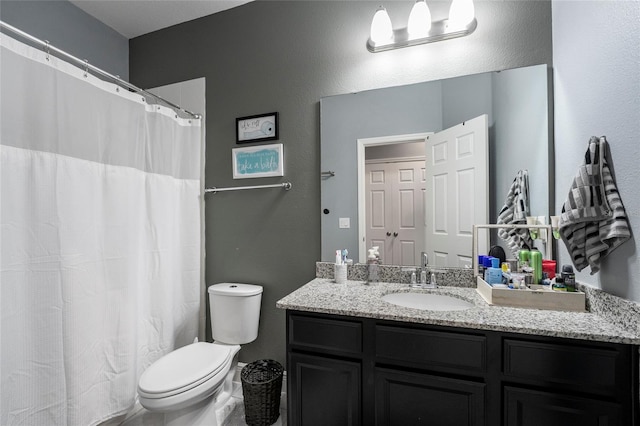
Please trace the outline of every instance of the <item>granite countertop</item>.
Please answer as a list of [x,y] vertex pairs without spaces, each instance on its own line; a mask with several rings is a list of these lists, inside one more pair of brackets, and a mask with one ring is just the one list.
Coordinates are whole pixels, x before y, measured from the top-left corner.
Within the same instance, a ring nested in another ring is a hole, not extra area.
[[[332,279],[316,278],[275,303],[277,308],[331,314],[466,328],[509,332],[597,341],[640,345],[640,335],[631,330],[626,329],[595,313],[587,312],[581,313],[493,306],[487,304],[474,288],[444,286],[431,290],[410,288],[407,284],[387,283],[378,283],[367,285],[360,281],[348,281],[344,284],[336,284]],[[429,311],[403,307],[385,302],[380,298],[385,294],[398,291],[431,292],[458,297],[474,304],[474,307],[460,311]]]

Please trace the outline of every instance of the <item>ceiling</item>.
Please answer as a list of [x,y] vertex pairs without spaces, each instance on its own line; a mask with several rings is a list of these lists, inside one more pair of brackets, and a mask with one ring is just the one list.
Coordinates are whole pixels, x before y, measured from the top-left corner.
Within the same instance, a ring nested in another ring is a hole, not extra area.
[[247,3],[252,0],[69,0],[75,5],[129,39],[151,32],[232,8]]

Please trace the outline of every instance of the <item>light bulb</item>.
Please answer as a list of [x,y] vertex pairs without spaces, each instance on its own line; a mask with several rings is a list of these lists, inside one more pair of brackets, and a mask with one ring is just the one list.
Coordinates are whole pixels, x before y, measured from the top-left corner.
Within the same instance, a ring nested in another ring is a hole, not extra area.
[[431,14],[428,6],[424,0],[417,0],[411,10],[409,17],[407,31],[408,29],[409,37],[411,39],[423,38],[428,36],[431,28]]
[[475,17],[475,12],[474,7],[473,0],[453,0],[450,8],[449,17],[449,23],[454,27],[464,27],[471,23]]
[[393,36],[393,31],[391,21],[389,15],[384,7],[380,7],[376,12],[372,20],[371,27],[370,39],[376,44],[378,44],[390,42]]

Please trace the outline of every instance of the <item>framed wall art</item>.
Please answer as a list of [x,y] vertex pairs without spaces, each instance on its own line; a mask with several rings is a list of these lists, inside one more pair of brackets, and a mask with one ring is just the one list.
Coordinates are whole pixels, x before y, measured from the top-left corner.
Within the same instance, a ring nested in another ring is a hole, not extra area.
[[241,148],[232,148],[233,174],[234,179],[256,178],[278,176],[284,176],[283,144],[271,144]]
[[236,130],[237,144],[263,141],[276,140],[278,139],[278,115],[277,111],[272,113],[236,118]]

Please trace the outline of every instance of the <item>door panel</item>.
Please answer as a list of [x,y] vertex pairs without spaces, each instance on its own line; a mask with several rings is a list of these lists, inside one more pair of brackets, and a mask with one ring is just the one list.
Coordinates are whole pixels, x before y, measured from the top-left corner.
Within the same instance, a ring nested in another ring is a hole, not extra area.
[[[483,115],[427,137],[426,147],[426,180],[432,183],[426,186],[425,208],[426,224],[425,250],[435,266],[472,266],[472,225],[488,223],[488,138],[487,115]],[[486,234],[482,233],[479,237],[479,252],[488,251]]]
[[423,161],[394,161],[378,163],[367,163],[365,167],[366,197],[366,203],[368,210],[366,232],[366,247],[379,246],[381,259],[384,264],[405,265],[418,265],[421,252],[424,246],[424,223],[425,165]]
[[386,216],[385,212],[386,206],[386,195],[384,191],[376,190],[371,191],[371,204],[370,208],[371,214],[371,228],[374,229],[383,230],[386,226]]
[[505,426],[566,426],[570,425],[591,426],[610,426],[626,424],[622,421],[621,409],[618,404],[600,400],[577,397],[560,393],[550,393],[513,387],[504,387],[504,408]]
[[434,175],[432,180],[433,196],[430,201],[430,208],[433,213],[433,221],[430,225],[432,226],[433,234],[436,234],[446,236],[448,231],[448,206],[447,197],[449,193],[448,188],[448,175]]
[[293,426],[325,426],[329,425],[342,426],[357,426],[361,424],[361,368],[360,363],[294,353],[289,355],[289,390],[297,403],[291,405],[288,415],[289,423]]
[[400,202],[399,203],[399,229],[415,229],[416,225],[415,210],[415,201],[416,195],[414,190],[400,190],[398,194]]
[[385,426],[401,426],[414,425],[437,426],[484,426],[484,403],[485,385],[481,383],[415,373],[410,373],[388,369],[376,368],[375,376],[376,420],[376,425]]

